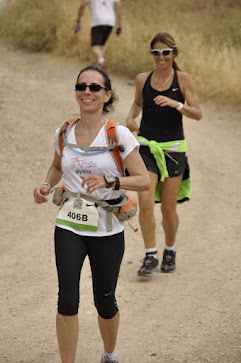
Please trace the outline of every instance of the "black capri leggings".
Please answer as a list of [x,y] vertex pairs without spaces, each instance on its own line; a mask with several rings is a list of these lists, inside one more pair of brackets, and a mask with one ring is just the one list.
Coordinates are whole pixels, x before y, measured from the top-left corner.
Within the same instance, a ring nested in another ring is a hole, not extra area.
[[94,299],[95,306],[100,316],[105,319],[109,319],[114,317],[118,310],[115,295],[115,291],[121,263],[124,252],[124,232],[117,234],[103,237],[81,236],[70,231],[57,227],[55,229],[55,254],[59,285],[58,302],[58,314],[70,316],[78,313],[79,301],[79,289],[80,275],[85,257],[88,255],[92,273],[92,279]]

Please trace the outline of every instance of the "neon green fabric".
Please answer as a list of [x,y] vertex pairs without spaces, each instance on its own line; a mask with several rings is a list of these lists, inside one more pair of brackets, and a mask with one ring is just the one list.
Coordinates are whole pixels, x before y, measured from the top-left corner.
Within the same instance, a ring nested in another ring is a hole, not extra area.
[[[157,142],[153,140],[147,140],[146,138],[139,136],[135,137],[139,143],[144,146],[148,146],[156,161],[161,177],[159,182],[157,185],[155,193],[155,201],[160,202],[162,194],[162,183],[165,179],[169,177],[168,171],[167,169],[164,151],[175,152],[187,152],[188,151],[186,140],[181,140],[165,142]],[[191,193],[191,179],[190,174],[187,179],[183,180],[180,186],[178,195],[177,202],[183,202],[190,199]]]

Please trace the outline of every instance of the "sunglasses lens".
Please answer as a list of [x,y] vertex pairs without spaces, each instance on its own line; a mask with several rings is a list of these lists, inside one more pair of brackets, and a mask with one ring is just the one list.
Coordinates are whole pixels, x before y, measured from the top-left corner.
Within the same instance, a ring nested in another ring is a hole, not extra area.
[[102,87],[100,85],[96,84],[91,84],[89,87],[89,88],[91,92],[99,92],[100,91]]
[[170,54],[170,50],[163,50],[162,52],[163,56],[166,56]]
[[85,84],[79,83],[81,84],[76,84],[75,86],[75,90],[78,91],[85,91],[87,87],[87,85]]
[[154,50],[150,52],[152,53],[151,54],[155,56],[159,56],[161,53],[161,52]]

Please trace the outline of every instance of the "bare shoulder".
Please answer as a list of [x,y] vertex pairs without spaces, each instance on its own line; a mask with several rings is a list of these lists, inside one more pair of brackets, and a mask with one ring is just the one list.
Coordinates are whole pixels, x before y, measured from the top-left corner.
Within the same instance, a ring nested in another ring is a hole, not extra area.
[[144,85],[146,81],[148,76],[150,75],[151,71],[147,72],[137,74],[135,82],[137,87],[141,87],[141,89]]
[[136,79],[137,82],[145,82],[147,78],[151,72],[152,71],[147,71],[149,72],[145,72],[137,74]]
[[190,74],[185,72],[179,71],[178,69],[177,73],[178,79],[179,81],[184,83],[184,84],[189,82],[192,81],[192,78]]
[[195,88],[194,82],[190,74],[185,72],[179,71],[177,71],[177,74],[180,87],[182,92],[185,93],[186,90],[191,90],[195,89]]

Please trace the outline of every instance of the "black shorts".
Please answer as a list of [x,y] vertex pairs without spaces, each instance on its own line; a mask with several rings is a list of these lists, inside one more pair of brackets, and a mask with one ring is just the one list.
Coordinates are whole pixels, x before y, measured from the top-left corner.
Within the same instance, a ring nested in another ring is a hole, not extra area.
[[112,30],[112,26],[103,25],[99,25],[91,28],[91,46],[98,45],[102,46],[103,45],[105,44]]
[[[189,169],[188,164],[187,158],[185,154],[186,153],[176,152],[165,152],[165,156],[167,169],[168,171],[169,177],[175,177],[184,174],[185,169]],[[156,161],[148,146],[142,146],[141,144],[140,149],[140,153],[147,169],[147,170],[156,174],[158,174],[158,175],[160,179],[160,172],[157,165]]]

